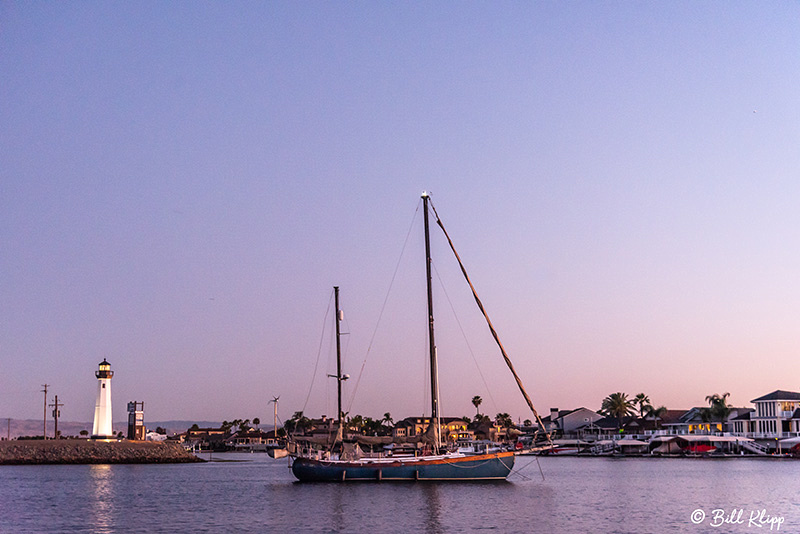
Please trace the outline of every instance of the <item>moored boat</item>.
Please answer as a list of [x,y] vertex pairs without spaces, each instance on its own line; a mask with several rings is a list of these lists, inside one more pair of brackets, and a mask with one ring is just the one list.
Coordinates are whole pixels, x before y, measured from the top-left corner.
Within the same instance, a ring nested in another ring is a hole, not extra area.
[[292,467],[293,474],[301,481],[370,481],[393,480],[398,481],[433,480],[504,480],[512,470],[515,462],[515,454],[511,451],[478,455],[467,455],[457,452],[435,455],[405,458],[386,457],[382,458],[364,458],[352,461],[315,459],[304,457],[295,458]]
[[[425,241],[428,314],[428,329],[431,412],[430,424],[421,436],[405,437],[394,442],[424,444],[424,454],[395,455],[391,451],[383,453],[364,453],[357,443],[374,444],[387,443],[378,437],[358,436],[351,438],[354,443],[345,442],[346,438],[343,434],[342,383],[349,376],[342,374],[339,335],[339,322],[341,318],[338,302],[338,287],[334,287],[336,306],[335,320],[337,355],[337,374],[329,376],[338,380],[338,427],[336,436],[321,450],[318,443],[289,440],[289,454],[292,458],[292,473],[301,481],[315,482],[330,481],[404,481],[433,480],[440,481],[505,480],[514,468],[515,451],[462,448],[450,451],[441,443],[437,354],[434,338],[429,225],[429,195],[422,193]],[[444,233],[465,278],[509,369],[526,401],[540,425],[544,427],[489,319],[458,255],[435,209],[431,205],[437,223]]]

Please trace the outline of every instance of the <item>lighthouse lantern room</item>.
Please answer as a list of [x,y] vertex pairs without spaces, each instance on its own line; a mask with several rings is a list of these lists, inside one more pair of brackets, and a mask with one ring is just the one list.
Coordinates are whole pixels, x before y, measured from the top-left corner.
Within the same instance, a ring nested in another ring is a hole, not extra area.
[[98,385],[92,435],[92,439],[109,439],[114,437],[112,426],[111,384],[113,373],[107,360],[104,358],[95,374],[98,380]]

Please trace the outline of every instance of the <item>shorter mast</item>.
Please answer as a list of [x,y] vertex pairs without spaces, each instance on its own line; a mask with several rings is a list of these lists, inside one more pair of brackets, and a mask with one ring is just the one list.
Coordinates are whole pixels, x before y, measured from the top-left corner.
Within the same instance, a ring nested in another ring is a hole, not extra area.
[[337,369],[336,375],[327,375],[337,379],[337,414],[338,424],[337,433],[335,438],[333,444],[343,440],[344,414],[342,410],[342,381],[349,379],[349,375],[342,373],[340,331],[340,325],[343,315],[339,307],[339,287],[334,285],[335,305],[335,323],[336,345]]

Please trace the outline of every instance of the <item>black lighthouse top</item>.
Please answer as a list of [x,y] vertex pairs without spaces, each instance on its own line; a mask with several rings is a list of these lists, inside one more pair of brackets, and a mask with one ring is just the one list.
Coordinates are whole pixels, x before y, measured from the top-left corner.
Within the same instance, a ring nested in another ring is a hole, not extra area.
[[99,370],[95,372],[97,379],[109,379],[113,377],[113,371],[110,370],[110,365],[105,358],[99,365]]

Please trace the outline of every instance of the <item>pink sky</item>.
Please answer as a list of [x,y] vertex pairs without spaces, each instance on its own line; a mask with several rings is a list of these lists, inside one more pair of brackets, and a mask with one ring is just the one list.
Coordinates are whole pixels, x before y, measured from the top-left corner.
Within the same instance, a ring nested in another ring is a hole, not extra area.
[[[282,419],[304,407],[321,339],[321,365],[306,410],[311,416],[336,412],[330,337],[320,337],[332,286],[340,285],[348,330],[345,364],[351,413],[401,417],[427,411],[425,371],[426,326],[421,234],[417,218],[379,329],[375,326],[423,189],[429,191],[538,409],[593,407],[611,392],[647,393],[654,404],[674,409],[705,405],[705,395],[728,392],[737,407],[775,389],[800,390],[799,180],[800,160],[800,29],[798,4],[674,3],[665,6],[588,3],[491,6],[272,3],[232,9],[216,6],[13,3],[0,4],[0,124],[0,296],[0,417],[40,418],[42,383],[50,383],[68,420],[92,419],[97,364],[106,357],[114,370],[114,420],[123,420],[127,401],[146,401],[148,420],[271,418],[270,398],[280,394]],[[473,414],[472,396],[484,397],[483,412],[530,417],[439,235],[433,241],[437,273],[436,306],[444,414]],[[351,391],[372,342],[356,396]],[[448,296],[469,342],[453,318]]]

